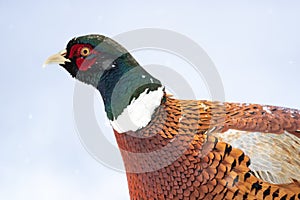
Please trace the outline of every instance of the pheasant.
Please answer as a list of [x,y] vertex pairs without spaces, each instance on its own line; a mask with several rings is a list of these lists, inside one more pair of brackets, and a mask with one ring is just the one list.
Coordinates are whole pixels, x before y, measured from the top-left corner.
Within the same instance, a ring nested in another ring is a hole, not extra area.
[[105,111],[111,125],[122,156],[126,171],[130,197],[133,200],[178,199],[300,199],[300,110],[267,105],[236,103],[226,103],[214,101],[198,100],[179,100],[166,93],[165,89],[161,82],[143,69],[128,51],[115,41],[105,36],[95,34],[78,37],[69,41],[65,50],[48,58],[45,64],[56,63],[63,67],[70,75],[80,81],[92,86],[99,91],[103,99]]

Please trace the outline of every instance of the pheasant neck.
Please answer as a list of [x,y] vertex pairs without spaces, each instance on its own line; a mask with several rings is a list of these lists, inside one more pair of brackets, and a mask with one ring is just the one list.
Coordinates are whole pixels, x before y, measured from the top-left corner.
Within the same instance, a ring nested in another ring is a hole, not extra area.
[[146,125],[151,119],[151,115],[155,109],[155,108],[159,106],[164,93],[164,89],[160,81],[153,77],[146,71],[134,60],[130,54],[125,54],[112,63],[110,70],[105,71],[101,77],[97,87],[103,99],[107,116],[112,123],[113,127],[117,129],[118,132],[123,132],[131,130],[135,130]]

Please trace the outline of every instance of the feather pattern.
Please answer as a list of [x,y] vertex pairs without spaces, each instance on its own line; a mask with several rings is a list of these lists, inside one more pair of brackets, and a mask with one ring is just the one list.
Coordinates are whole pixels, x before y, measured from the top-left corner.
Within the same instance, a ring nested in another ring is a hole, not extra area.
[[277,184],[292,183],[293,179],[300,182],[300,138],[296,137],[295,135],[291,134],[286,131],[282,134],[278,134],[255,132],[232,130],[231,129],[223,133],[218,133],[215,136],[221,141],[227,142],[233,146],[233,147],[241,149],[243,152],[251,158],[251,164],[249,167],[257,177],[267,182]]
[[[299,167],[299,154],[291,155],[299,150],[299,140],[297,131],[300,127],[298,111],[283,108],[273,107],[271,112],[266,112],[261,105],[253,104],[241,104],[186,100],[178,100],[165,96],[165,100],[153,115],[150,123],[145,127],[136,131],[131,131],[121,134],[115,131],[115,135],[125,164],[131,199],[275,199],[300,199],[300,183],[292,175]],[[279,146],[279,149],[273,148],[274,152],[266,160],[262,158],[271,151],[263,146],[257,147],[267,141],[268,146]],[[255,136],[247,148],[247,141],[238,142],[250,137]],[[275,162],[272,170],[267,172],[268,162]],[[252,157],[255,161],[252,167]],[[291,147],[296,150],[290,151]]]

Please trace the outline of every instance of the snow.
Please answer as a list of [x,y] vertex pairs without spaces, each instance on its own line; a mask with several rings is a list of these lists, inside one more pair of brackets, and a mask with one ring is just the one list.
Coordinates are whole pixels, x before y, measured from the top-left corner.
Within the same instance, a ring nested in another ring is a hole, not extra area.
[[270,110],[267,106],[263,106],[263,110],[270,114],[272,114],[272,112]]

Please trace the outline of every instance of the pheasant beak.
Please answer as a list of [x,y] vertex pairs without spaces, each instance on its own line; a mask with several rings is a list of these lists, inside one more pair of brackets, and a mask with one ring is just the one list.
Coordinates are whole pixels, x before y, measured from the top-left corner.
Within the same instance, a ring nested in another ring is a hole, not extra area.
[[65,49],[63,50],[58,53],[51,56],[44,62],[43,67],[45,67],[50,64],[64,64],[66,62],[72,62],[69,59],[65,58],[67,52]]

